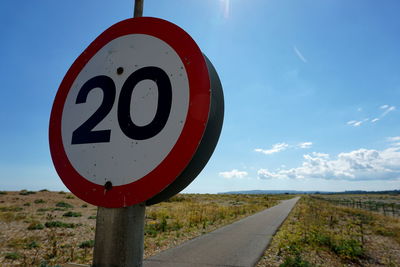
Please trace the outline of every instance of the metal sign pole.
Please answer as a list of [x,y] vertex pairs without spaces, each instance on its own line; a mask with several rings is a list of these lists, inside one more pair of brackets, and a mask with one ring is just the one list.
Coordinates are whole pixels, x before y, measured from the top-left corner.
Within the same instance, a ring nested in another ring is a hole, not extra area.
[[[113,266],[126,267],[143,267],[144,241],[145,204],[145,202],[128,207],[120,208],[110,208],[98,207],[96,222],[95,244],[94,248],[93,267],[109,267]],[[135,0],[134,11],[134,17],[141,17],[143,13],[143,4],[144,0]]]
[[144,0],[135,0],[134,11],[134,17],[142,17],[143,13],[143,8]]

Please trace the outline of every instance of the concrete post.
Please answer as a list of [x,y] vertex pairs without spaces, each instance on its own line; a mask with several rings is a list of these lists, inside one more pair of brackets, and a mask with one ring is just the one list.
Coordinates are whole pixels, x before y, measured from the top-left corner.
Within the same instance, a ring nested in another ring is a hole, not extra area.
[[144,237],[145,205],[144,202],[130,207],[120,208],[110,208],[98,207],[96,225],[95,242],[93,262],[93,267],[141,267],[143,263]]

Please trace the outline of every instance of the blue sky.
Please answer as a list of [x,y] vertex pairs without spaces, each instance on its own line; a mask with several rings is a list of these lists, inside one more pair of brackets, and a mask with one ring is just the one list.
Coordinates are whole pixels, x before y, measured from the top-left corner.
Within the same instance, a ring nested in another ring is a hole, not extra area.
[[[325,190],[377,190],[400,189],[400,52],[400,21],[398,14],[400,3],[396,0],[379,1],[369,0],[303,0],[206,0],[202,1],[188,0],[145,0],[144,15],[166,19],[176,24],[189,33],[213,63],[218,72],[223,85],[225,97],[225,119],[222,133],[217,148],[205,169],[184,192],[212,193],[235,190],[268,189]],[[133,16],[133,1],[78,0],[64,1],[43,0],[31,1],[4,0],[0,4],[0,49],[2,56],[0,63],[0,126],[0,190],[41,189],[66,190],[53,168],[48,145],[48,125],[51,107],[58,87],[67,70],[79,54],[102,32],[114,23]]]

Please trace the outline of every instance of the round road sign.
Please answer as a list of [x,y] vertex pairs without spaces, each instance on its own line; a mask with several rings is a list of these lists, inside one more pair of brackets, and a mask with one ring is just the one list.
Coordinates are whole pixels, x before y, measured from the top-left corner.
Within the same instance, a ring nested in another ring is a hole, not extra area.
[[[152,199],[151,204],[161,201],[183,189],[182,185],[190,183],[204,166],[214,150],[222,126],[223,106],[222,88],[218,79],[213,78],[216,73],[210,62],[203,55],[199,48],[189,35],[177,26],[164,20],[152,18],[136,18],[122,21],[112,26],[100,35],[74,62],[63,79],[54,101],[50,119],[49,136],[51,155],[56,169],[64,184],[78,197],[92,204],[105,207],[125,207]],[[212,133],[211,144],[202,144],[203,137],[207,136],[207,132]],[[212,87],[218,87],[218,101],[213,100]],[[191,165],[197,169],[190,175],[182,175]],[[217,116],[209,115],[218,102]],[[200,165],[193,162],[197,157]],[[218,119],[217,126],[214,122],[214,117]]]

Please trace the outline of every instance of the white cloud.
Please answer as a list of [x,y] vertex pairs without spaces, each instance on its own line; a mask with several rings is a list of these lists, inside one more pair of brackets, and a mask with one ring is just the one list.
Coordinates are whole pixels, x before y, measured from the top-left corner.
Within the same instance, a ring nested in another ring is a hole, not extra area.
[[280,152],[285,150],[289,148],[297,148],[306,149],[311,147],[313,143],[311,142],[303,142],[299,143],[296,145],[290,145],[286,143],[282,142],[283,143],[278,143],[273,145],[271,149],[264,149],[258,148],[254,149],[254,151],[268,155]]
[[304,161],[300,167],[280,170],[276,172],[270,172],[264,169],[258,170],[258,176],[260,179],[277,178],[283,178],[304,179],[315,178],[357,181],[364,180],[394,180],[400,178],[400,147],[394,146],[381,151],[377,150],[360,149],[345,153],[340,153],[333,159],[327,154],[319,153],[315,153],[304,155]]
[[277,179],[284,178],[283,176],[278,173],[272,173],[267,170],[269,169],[259,169],[257,172],[258,178],[261,179]]
[[307,60],[303,55],[298,49],[295,45],[294,48],[293,46],[294,51],[300,60],[304,62],[305,63],[307,63]]
[[356,120],[349,121],[348,120],[347,125],[354,126],[352,127],[357,127],[361,126],[364,122],[368,121],[370,119],[365,119],[361,121],[354,121]]
[[386,105],[384,105],[388,107],[386,108],[385,108],[384,112],[381,114],[380,118],[382,118],[386,116],[388,114],[396,109],[395,106],[390,106],[390,107]]
[[385,105],[387,104],[380,106],[380,109],[386,109],[390,106],[389,105]]
[[240,171],[236,169],[234,169],[230,171],[220,172],[219,171],[219,176],[229,179],[236,178],[243,178],[247,176],[249,174],[245,171]]
[[306,149],[311,147],[313,143],[311,142],[303,142],[301,143],[300,143],[296,146],[299,148],[301,148]]
[[267,155],[275,153],[280,152],[288,148],[289,146],[288,144],[284,143],[278,143],[274,145],[273,145],[271,149],[266,150],[266,149],[257,148],[253,151],[258,152],[259,152]]
[[390,142],[396,142],[400,141],[400,136],[395,136],[397,137],[389,137],[386,139]]
[[[396,107],[394,106],[390,106],[386,104],[378,107],[384,111],[378,116],[374,115],[375,118],[369,121],[372,123],[375,123],[380,120],[386,116],[391,112],[396,110]],[[367,117],[366,119],[360,120],[351,120],[347,122],[347,126],[348,125],[355,127],[358,127],[362,125],[364,123],[370,120]],[[362,111],[363,110],[359,108],[358,111]]]
[[353,126],[357,127],[361,125],[363,122],[362,121],[358,121],[354,123]]

